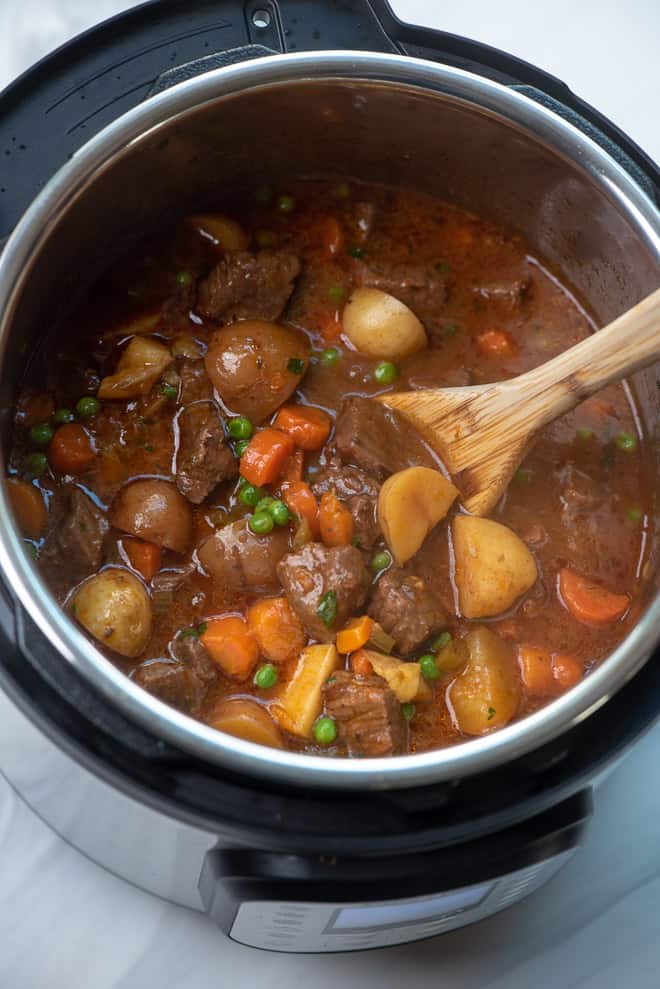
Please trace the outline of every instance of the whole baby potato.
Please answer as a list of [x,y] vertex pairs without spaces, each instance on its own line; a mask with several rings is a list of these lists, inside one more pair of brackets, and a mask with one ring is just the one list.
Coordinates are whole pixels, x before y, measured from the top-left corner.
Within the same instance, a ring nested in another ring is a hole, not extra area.
[[343,312],[342,322],[345,335],[359,352],[370,356],[394,360],[401,359],[425,348],[428,342],[424,326],[410,308],[393,296],[378,289],[363,287],[355,290],[349,298]]
[[114,526],[138,538],[181,553],[187,550],[192,534],[192,514],[189,504],[172,483],[159,479],[148,478],[130,482],[121,489],[112,506],[110,516]]
[[143,584],[134,574],[122,568],[109,567],[86,580],[76,591],[70,603],[70,610],[77,621],[100,643],[123,656],[132,658],[141,655],[150,637],[152,620],[150,598]]
[[497,615],[506,610],[535,583],[537,576],[536,564],[532,555],[526,545],[514,531],[502,524],[485,518],[459,515],[453,519],[452,529],[455,563],[455,580],[458,588],[460,611],[467,618],[477,618]]

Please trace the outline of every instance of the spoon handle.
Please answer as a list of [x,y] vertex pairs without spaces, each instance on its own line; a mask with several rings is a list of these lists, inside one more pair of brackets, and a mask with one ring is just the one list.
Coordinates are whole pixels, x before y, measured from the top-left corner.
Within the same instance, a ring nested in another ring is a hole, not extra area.
[[618,380],[660,359],[660,288],[602,329],[544,364],[506,383],[518,402],[525,401],[524,413],[528,426],[534,430],[543,426],[611,382]]

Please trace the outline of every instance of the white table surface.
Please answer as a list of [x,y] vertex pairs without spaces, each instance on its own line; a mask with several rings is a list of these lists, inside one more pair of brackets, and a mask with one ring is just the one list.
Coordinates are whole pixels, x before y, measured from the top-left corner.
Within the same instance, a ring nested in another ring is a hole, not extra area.
[[[453,989],[653,989],[660,987],[660,799],[659,775],[660,725],[649,734],[597,792],[595,818],[586,843],[566,869],[530,899],[481,925],[413,946],[349,956],[272,956],[229,943],[203,916],[173,906],[141,892],[101,870],[59,839],[18,799],[0,776],[0,988],[7,989],[197,989],[210,986],[363,988],[404,985]],[[660,75],[657,71],[657,45],[660,34],[660,0],[558,0],[542,5],[525,0],[474,0],[455,4],[427,0],[393,0],[400,17],[470,36],[510,51],[554,73],[623,128],[655,158],[660,158]],[[0,34],[0,88],[42,55],[95,22],[133,4],[115,0],[0,0],[4,26]]]

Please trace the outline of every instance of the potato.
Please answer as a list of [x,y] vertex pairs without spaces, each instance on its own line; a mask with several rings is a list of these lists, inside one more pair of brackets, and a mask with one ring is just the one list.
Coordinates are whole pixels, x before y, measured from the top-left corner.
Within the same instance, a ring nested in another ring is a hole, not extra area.
[[158,479],[144,479],[129,483],[122,488],[115,499],[110,512],[110,520],[114,526],[139,538],[180,553],[187,551],[192,535],[192,514],[188,502],[170,482]]
[[111,567],[101,571],[84,582],[76,591],[70,603],[71,613],[82,626],[102,644],[123,656],[133,658],[139,656],[145,648],[150,637],[152,620],[150,598],[142,582],[128,570],[116,567]]
[[200,235],[225,250],[245,251],[248,246],[249,240],[243,229],[237,222],[222,214],[198,214],[190,218],[190,222]]
[[283,748],[283,741],[279,729],[266,709],[255,701],[243,698],[222,698],[212,709],[206,719],[208,724],[215,729],[251,742],[276,748]]
[[394,297],[378,289],[363,287],[355,290],[349,298],[343,312],[342,323],[344,333],[358,351],[369,356],[394,360],[401,359],[427,347],[426,331],[417,316],[403,303]]
[[397,563],[401,565],[413,556],[421,546],[428,534],[445,515],[458,494],[458,489],[438,471],[428,467],[411,467],[391,475],[381,487],[378,500],[378,520],[385,539]]
[[291,733],[311,740],[313,724],[320,715],[322,707],[322,687],[332,672],[340,666],[340,657],[334,644],[316,644],[308,647],[302,651],[292,677],[284,686],[277,701],[273,705],[271,709],[282,728]]
[[420,703],[429,702],[432,695],[429,687],[422,676],[419,662],[405,662],[399,659],[373,651],[364,649],[360,652],[371,664],[375,673],[387,681],[389,687],[401,703],[413,701]]
[[165,369],[172,363],[173,359],[169,349],[151,337],[134,337],[130,342],[122,354],[114,374],[102,379],[97,395],[101,399],[128,399],[148,394]]
[[467,645],[469,656],[465,670],[452,681],[447,691],[447,701],[454,723],[459,730],[468,735],[481,735],[504,726],[516,715],[519,706],[521,690],[519,674],[511,648],[504,640],[487,628],[481,627],[470,632],[462,641]]
[[476,618],[497,615],[507,609],[534,584],[537,578],[537,571],[534,559],[524,542],[508,527],[488,519],[478,517],[459,515],[453,521],[452,527],[455,562],[455,578],[458,589],[460,609],[465,618]]
[[206,370],[222,401],[232,412],[246,416],[255,424],[263,422],[292,394],[307,369],[310,348],[307,338],[300,332],[274,323],[261,320],[245,320],[223,327],[214,334],[205,358]]

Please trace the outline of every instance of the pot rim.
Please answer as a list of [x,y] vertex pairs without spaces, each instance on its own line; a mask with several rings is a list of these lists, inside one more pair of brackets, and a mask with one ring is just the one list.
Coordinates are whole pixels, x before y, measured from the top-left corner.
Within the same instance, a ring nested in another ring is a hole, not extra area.
[[[181,83],[145,101],[99,132],[66,163],[39,193],[14,230],[0,258],[0,362],[5,358],[14,308],[30,273],[30,263],[64,213],[106,167],[156,130],[180,117],[247,90],[289,84],[328,81],[372,82],[433,92],[440,98],[465,103],[531,135],[583,170],[627,215],[660,264],[660,214],[650,199],[615,160],[581,131],[556,114],[513,89],[461,69],[407,56],[343,50],[275,55],[217,69]],[[408,787],[455,779],[487,770],[531,751],[578,724],[606,702],[640,669],[652,653],[660,626],[660,593],[650,605],[641,620],[607,659],[581,683],[536,712],[490,735],[419,754],[373,759],[334,759],[268,748],[219,732],[168,706],[137,686],[93,645],[56,602],[24,550],[13,522],[6,491],[0,484],[0,568],[4,582],[62,658],[126,716],[182,750],[235,771],[296,785],[351,789]]]

